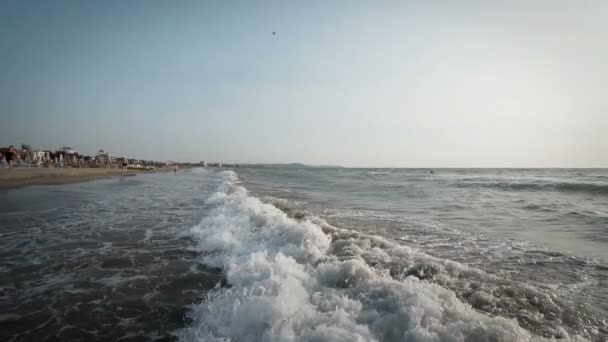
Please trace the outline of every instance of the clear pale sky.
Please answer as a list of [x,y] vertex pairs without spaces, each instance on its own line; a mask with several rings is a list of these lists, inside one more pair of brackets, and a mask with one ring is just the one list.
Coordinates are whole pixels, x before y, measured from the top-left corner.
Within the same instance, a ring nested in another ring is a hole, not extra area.
[[608,1],[242,1],[18,1],[0,1],[0,145],[28,143],[35,147],[53,148],[69,145],[89,154],[101,148],[116,154],[161,160],[245,162],[296,162],[352,166],[423,167],[608,167]]

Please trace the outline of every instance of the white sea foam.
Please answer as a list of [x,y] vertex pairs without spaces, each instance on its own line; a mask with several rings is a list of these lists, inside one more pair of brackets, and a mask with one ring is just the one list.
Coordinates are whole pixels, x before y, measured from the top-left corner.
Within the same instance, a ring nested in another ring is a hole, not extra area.
[[371,175],[389,175],[392,173],[390,172],[373,171],[369,171],[368,174]]
[[[397,257],[412,258],[413,263],[425,259],[408,248],[374,237],[348,244],[349,239],[357,240],[357,233],[331,227],[318,218],[299,221],[290,218],[281,210],[250,195],[244,187],[237,185],[237,176],[232,172],[226,172],[224,182],[207,203],[216,207],[191,231],[204,255],[202,262],[209,266],[219,267],[224,270],[229,287],[219,287],[210,293],[202,303],[193,306],[190,313],[192,322],[178,333],[182,341],[444,341],[520,341],[541,340],[520,327],[514,320],[486,315],[461,302],[452,291],[438,285],[423,281],[416,277],[392,277],[388,272],[372,266],[371,261],[388,261]],[[482,272],[447,260],[433,260],[448,273]],[[332,241],[331,236],[340,233],[340,241]],[[570,340],[564,332],[565,340]]]

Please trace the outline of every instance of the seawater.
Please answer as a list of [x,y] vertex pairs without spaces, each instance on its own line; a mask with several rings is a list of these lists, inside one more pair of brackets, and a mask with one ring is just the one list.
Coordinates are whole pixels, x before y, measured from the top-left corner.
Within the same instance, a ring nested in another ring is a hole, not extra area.
[[175,175],[151,175],[62,186],[35,187],[1,192],[0,334],[3,340],[55,339],[229,341],[606,341],[608,330],[608,170],[439,169],[432,174],[422,169],[363,169],[275,167],[226,170],[195,170]]

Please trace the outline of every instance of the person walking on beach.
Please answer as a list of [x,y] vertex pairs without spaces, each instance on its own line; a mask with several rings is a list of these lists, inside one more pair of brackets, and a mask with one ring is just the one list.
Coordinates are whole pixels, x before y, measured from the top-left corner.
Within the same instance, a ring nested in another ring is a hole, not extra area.
[[177,169],[177,164],[175,164],[174,167],[174,175],[176,175]]
[[14,159],[18,158],[18,154],[13,145],[11,145],[6,152],[5,155],[6,160],[8,164],[8,170],[11,171],[13,170],[13,165]]
[[122,163],[122,168],[123,172],[126,172],[128,168],[128,160],[126,156],[123,156]]

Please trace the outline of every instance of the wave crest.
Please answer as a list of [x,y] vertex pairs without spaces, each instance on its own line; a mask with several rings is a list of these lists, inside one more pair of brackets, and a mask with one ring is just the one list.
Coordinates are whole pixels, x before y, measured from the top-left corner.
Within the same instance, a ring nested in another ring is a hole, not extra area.
[[552,183],[540,182],[536,183],[532,182],[514,182],[498,181],[496,182],[463,182],[457,183],[456,187],[469,188],[475,188],[479,187],[488,188],[492,188],[510,191],[552,191],[575,192],[579,192],[595,194],[608,195],[608,184],[564,182],[550,182]]
[[[310,218],[300,221],[291,218],[274,206],[249,195],[245,188],[236,184],[237,180],[235,173],[227,172],[225,185],[208,201],[216,207],[191,231],[204,255],[202,261],[207,265],[222,268],[230,286],[215,288],[201,304],[193,305],[190,312],[191,324],[178,333],[182,341],[447,341],[522,341],[539,340],[511,319],[489,316],[460,301],[452,291],[412,276],[401,278],[392,277],[389,271],[373,267],[374,261],[360,255],[377,251],[375,257],[379,263],[389,257],[381,247],[393,248],[392,253],[407,256],[413,253],[409,248],[392,244],[380,238],[370,238],[369,247],[350,251],[358,245],[341,244],[346,236],[356,239],[357,233],[335,228],[318,218]],[[467,268],[446,260],[440,267],[456,272],[466,272]],[[343,233],[341,243],[332,240],[332,235]]]

